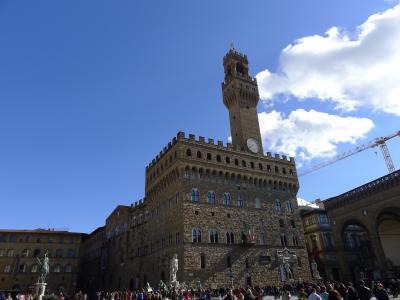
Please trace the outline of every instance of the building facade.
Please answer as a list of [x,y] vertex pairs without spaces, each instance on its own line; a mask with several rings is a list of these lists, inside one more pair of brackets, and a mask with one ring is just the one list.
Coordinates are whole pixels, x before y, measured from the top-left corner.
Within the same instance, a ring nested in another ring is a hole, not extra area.
[[247,57],[231,48],[223,60],[225,76],[222,86],[223,101],[229,112],[232,142],[224,145],[222,141],[217,141],[179,132],[146,168],[145,198],[128,207],[120,206],[107,218],[103,256],[104,289],[143,287],[148,282],[154,286],[161,280],[168,283],[170,279],[169,267],[171,259],[176,253],[179,261],[178,280],[194,288],[200,281],[205,286],[217,287],[232,284],[241,286],[252,285],[281,284],[286,281],[311,280],[309,264],[297,201],[298,182],[294,159],[270,153],[264,155],[256,107],[259,100],[257,80],[250,76]]
[[351,280],[368,278],[377,280],[387,278],[400,277],[400,256],[398,252],[400,246],[400,171],[398,170],[338,196],[330,198],[324,201],[325,209],[332,222],[332,231],[342,280]]
[[300,206],[301,213],[307,249],[310,261],[315,261],[318,267],[319,275],[326,280],[340,280],[340,277],[338,259],[336,253],[335,244],[332,233],[332,223],[324,207],[324,203],[320,201],[315,202],[317,203]]
[[79,261],[79,253],[80,247],[84,234],[64,231],[38,229],[36,230],[0,230],[0,290],[20,290],[25,291],[34,290],[34,285],[37,281],[40,270],[40,265],[38,261],[44,254],[47,251],[50,258],[50,273],[48,277],[47,291],[56,293],[60,291],[64,291],[68,293],[74,292],[78,283]]

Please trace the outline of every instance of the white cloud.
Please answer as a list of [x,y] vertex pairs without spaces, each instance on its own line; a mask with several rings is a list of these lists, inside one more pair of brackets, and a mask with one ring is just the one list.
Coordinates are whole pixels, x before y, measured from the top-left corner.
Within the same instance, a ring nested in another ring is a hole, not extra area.
[[261,133],[263,139],[264,149],[272,150],[274,152],[284,153],[291,156],[295,156],[303,160],[309,160],[318,157],[330,157],[336,154],[337,144],[349,142],[354,143],[359,139],[364,138],[366,134],[374,127],[374,123],[370,119],[353,117],[343,117],[313,110],[308,111],[300,109],[291,112],[287,118],[281,113],[274,110],[269,113],[263,112],[258,114]]
[[301,99],[316,98],[322,101],[334,101],[341,110],[350,111],[363,106],[368,107],[374,111],[381,111],[400,116],[400,4],[382,13],[371,15],[354,33],[348,34],[336,27],[329,29],[324,36],[316,35],[304,37],[297,40],[292,44],[283,49],[280,56],[279,69],[278,73],[272,73],[268,70],[262,71],[256,76],[258,80],[261,99],[266,100],[274,100],[279,96],[293,96]]

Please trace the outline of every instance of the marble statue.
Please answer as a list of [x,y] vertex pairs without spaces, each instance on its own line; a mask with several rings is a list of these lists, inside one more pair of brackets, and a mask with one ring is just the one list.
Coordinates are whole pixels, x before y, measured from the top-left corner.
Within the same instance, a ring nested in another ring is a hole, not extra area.
[[285,271],[287,275],[288,279],[293,279],[293,275],[291,270],[290,268],[290,264],[286,262],[286,263],[283,264]]
[[313,259],[311,263],[311,267],[313,276],[315,279],[321,279],[321,277],[318,270],[318,266],[315,260]]
[[146,291],[148,292],[152,292],[153,290],[148,282],[146,284]]
[[170,261],[170,283],[177,282],[177,278],[178,264],[178,255],[176,254],[174,254]]
[[37,258],[38,261],[40,266],[41,266],[40,270],[40,274],[38,279],[38,283],[44,283],[46,282],[46,278],[49,273],[49,261],[48,252],[46,249],[46,251],[43,258],[41,259]]
[[159,289],[164,289],[162,290],[168,291],[168,288],[166,284],[161,280],[160,280],[158,285]]

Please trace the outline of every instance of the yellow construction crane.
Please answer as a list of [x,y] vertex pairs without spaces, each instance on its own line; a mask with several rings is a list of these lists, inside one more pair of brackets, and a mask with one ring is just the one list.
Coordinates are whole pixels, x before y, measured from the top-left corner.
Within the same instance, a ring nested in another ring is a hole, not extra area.
[[334,157],[331,159],[322,162],[310,168],[300,172],[298,176],[302,176],[316,171],[322,168],[332,164],[340,160],[342,160],[350,156],[363,151],[367,149],[372,148],[379,146],[380,147],[388,169],[388,173],[391,173],[395,171],[395,168],[388,149],[385,142],[395,137],[400,137],[400,130],[389,135],[381,137],[376,138],[373,140],[367,143],[352,149],[346,152]]

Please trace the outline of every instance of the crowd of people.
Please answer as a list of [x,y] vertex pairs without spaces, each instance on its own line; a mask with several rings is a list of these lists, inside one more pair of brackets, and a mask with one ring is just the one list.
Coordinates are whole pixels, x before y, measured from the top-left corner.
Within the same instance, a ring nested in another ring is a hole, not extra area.
[[[167,299],[178,300],[210,300],[214,299],[233,300],[262,300],[267,296],[282,300],[369,300],[374,297],[378,300],[389,300],[390,296],[394,298],[398,297],[400,290],[400,279],[394,279],[384,282],[368,282],[360,281],[355,284],[351,283],[333,282],[287,284],[282,286],[276,286],[236,288],[202,289],[170,290],[161,288],[157,289],[151,288],[141,289],[133,291],[114,291],[112,292],[100,291],[93,295],[89,295],[79,292],[72,296],[69,296],[61,292],[57,295],[53,294],[45,295],[42,300],[163,300]],[[14,296],[10,293],[0,292],[0,300],[36,300],[37,298],[31,293],[19,293]]]

